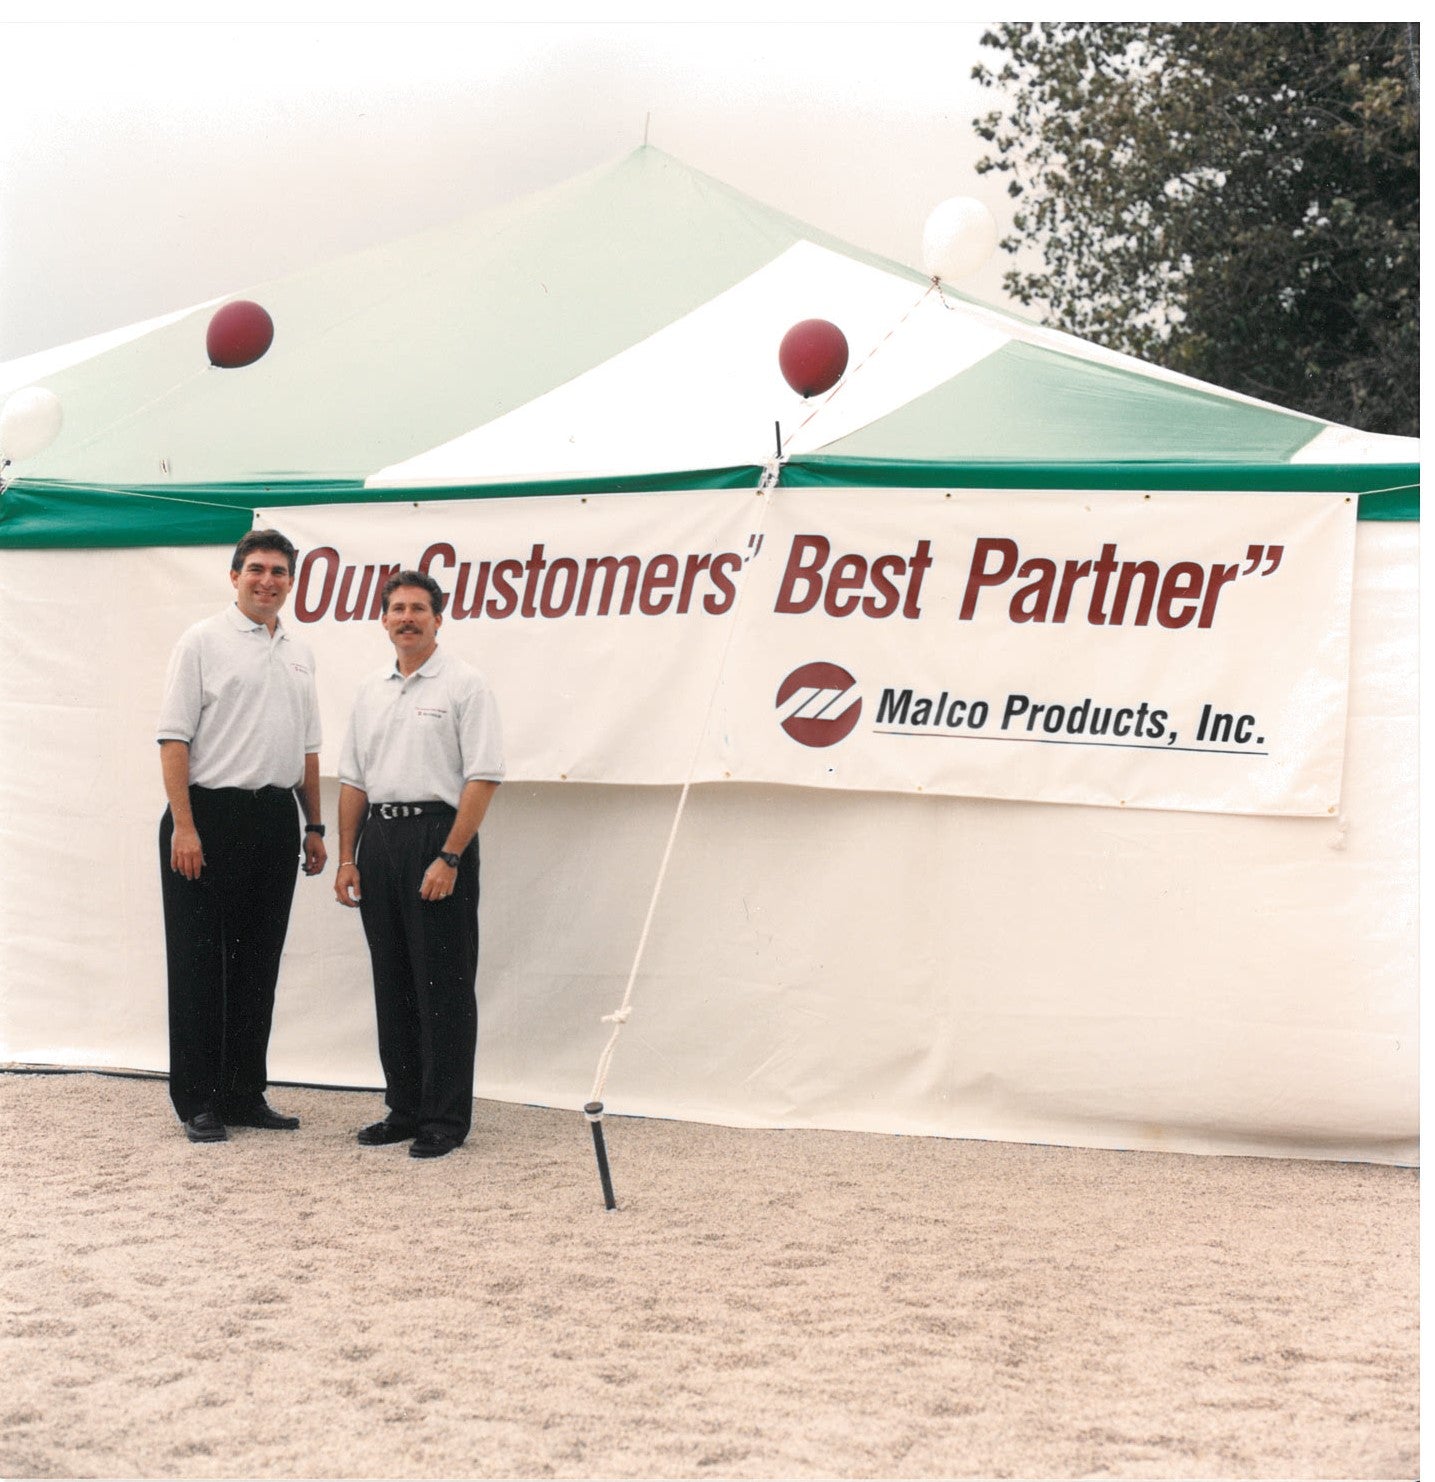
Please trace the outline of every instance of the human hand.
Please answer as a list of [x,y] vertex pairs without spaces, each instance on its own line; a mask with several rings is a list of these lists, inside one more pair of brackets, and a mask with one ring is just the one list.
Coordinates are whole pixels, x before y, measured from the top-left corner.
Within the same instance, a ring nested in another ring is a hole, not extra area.
[[335,884],[335,895],[340,904],[350,907],[358,907],[361,897],[361,887],[360,876],[355,864],[351,861],[340,864],[336,873]]
[[322,837],[314,833],[306,832],[303,839],[304,873],[309,876],[316,876],[323,872],[327,859],[326,847]]
[[420,894],[423,899],[430,902],[445,899],[452,895],[456,881],[457,871],[441,859],[435,858],[428,867],[421,883]]
[[175,826],[173,831],[171,846],[171,869],[180,873],[192,881],[200,878],[204,862],[201,840],[194,826]]

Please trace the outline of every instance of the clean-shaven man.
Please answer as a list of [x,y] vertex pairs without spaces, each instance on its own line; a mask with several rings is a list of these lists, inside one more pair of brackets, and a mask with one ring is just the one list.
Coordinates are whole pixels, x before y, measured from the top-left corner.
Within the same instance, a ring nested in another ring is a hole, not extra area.
[[320,728],[312,653],[279,619],[293,583],[296,549],[275,529],[246,534],[233,552],[230,575],[235,601],[182,635],[170,659],[157,730],[167,806],[159,828],[159,846],[168,974],[171,1100],[192,1143],[225,1141],[230,1126],[293,1131],[300,1123],[267,1105],[267,1053],[277,980],[301,853],[298,807],[304,813],[303,872],[318,876],[326,862],[319,781]]

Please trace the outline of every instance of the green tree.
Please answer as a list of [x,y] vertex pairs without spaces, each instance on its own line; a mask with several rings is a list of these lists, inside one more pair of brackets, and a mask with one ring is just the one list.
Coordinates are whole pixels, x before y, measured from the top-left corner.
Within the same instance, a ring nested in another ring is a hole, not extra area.
[[1039,248],[1041,268],[1007,272],[1007,289],[1023,305],[1044,305],[1049,323],[1222,386],[1372,432],[1418,432],[1418,29],[1413,24],[1269,23],[1002,24],[982,38],[1003,60],[975,68],[976,80],[1005,94],[1011,103],[973,121],[979,136],[994,147],[976,168],[1005,173],[1018,208],[1003,249]]

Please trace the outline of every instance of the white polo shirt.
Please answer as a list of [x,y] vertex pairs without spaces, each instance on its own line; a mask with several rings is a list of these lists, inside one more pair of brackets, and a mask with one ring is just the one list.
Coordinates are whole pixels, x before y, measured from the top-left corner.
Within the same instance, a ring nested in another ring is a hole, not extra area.
[[339,767],[340,780],[367,793],[370,802],[442,802],[457,807],[465,782],[476,780],[501,782],[505,774],[501,729],[496,702],[484,678],[468,664],[438,648],[419,669],[405,679],[395,664],[365,680],[356,697]]
[[157,729],[157,739],[186,741],[190,748],[189,781],[205,788],[293,787],[302,781],[306,753],[320,750],[321,734],[313,658],[308,646],[277,624],[272,638],[264,624],[253,622],[235,604],[186,630],[171,655]]

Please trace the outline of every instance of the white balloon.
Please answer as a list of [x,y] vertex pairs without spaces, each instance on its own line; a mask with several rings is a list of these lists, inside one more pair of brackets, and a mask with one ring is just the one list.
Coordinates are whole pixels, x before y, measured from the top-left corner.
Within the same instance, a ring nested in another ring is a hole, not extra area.
[[0,413],[0,458],[17,461],[33,456],[48,447],[59,433],[63,420],[63,410],[59,398],[47,388],[32,386],[14,392],[6,401]]
[[966,277],[977,271],[988,261],[996,247],[997,231],[995,219],[984,203],[972,197],[955,197],[941,203],[929,215],[923,233],[922,255],[924,269],[929,276],[949,281]]

